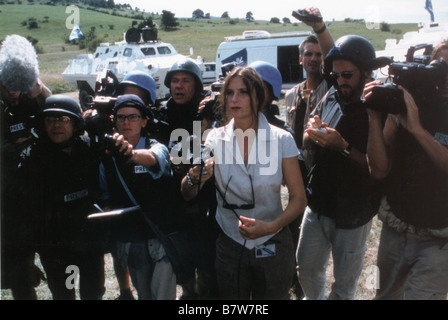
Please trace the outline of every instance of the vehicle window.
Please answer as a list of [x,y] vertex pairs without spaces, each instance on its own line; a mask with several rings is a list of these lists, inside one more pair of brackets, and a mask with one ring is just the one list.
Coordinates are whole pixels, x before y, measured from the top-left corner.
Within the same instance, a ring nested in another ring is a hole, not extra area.
[[123,56],[128,57],[132,56],[132,49],[130,48],[126,48],[123,54]]
[[163,55],[164,54],[170,54],[171,52],[171,50],[167,47],[158,47],[157,49],[159,53],[159,54]]
[[215,71],[215,65],[205,65],[205,70],[208,71]]
[[147,47],[149,48],[141,48],[141,50],[145,56],[154,55],[156,54],[155,49],[151,47]]

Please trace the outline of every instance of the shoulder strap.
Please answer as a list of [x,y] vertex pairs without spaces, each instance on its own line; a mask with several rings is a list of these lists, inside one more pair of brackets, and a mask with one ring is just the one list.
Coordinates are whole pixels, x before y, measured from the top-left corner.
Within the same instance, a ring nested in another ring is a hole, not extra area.
[[114,164],[117,174],[121,183],[122,183],[123,187],[128,195],[131,201],[135,206],[139,206],[139,205],[133,196],[126,183],[120,172],[120,171],[116,163],[115,157],[112,156],[112,160]]

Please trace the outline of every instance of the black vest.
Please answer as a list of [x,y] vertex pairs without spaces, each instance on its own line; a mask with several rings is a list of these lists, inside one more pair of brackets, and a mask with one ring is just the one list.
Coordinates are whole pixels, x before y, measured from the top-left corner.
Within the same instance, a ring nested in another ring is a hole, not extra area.
[[[400,127],[396,141],[396,146],[394,162],[389,176],[385,182],[387,198],[393,213],[401,220],[419,228],[439,229],[448,227],[448,179],[444,173],[433,164],[420,144],[404,129]],[[420,119],[424,128],[441,143],[448,148],[448,100],[441,103],[435,102],[419,108]]]
[[[141,207],[143,211],[151,221],[159,226],[161,230],[167,233],[178,231],[182,222],[182,210],[179,201],[173,201],[172,190],[175,190],[174,181],[171,176],[164,177],[154,180],[148,169],[144,166],[138,165],[130,161],[126,162],[118,158],[115,162],[118,169],[133,197]],[[114,158],[110,157],[106,157],[103,161],[110,199],[112,209],[116,209],[130,207],[134,206],[124,187],[118,176],[114,162]],[[130,219],[123,220],[122,228],[131,228],[137,236],[139,229],[141,232],[140,238],[154,238],[155,236],[149,229],[146,221],[141,217],[130,217]],[[148,149],[158,142],[150,138],[146,138],[146,144],[145,148]],[[180,189],[180,184],[177,189]]]

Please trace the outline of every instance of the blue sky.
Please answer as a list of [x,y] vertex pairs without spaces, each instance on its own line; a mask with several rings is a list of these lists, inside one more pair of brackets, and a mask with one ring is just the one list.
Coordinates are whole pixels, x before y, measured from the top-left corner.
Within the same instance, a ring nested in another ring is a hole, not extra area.
[[[255,19],[268,20],[273,17],[282,18],[289,17],[292,22],[297,21],[291,15],[291,10],[313,6],[318,7],[326,20],[342,20],[348,17],[355,19],[364,19],[369,22],[383,22],[394,23],[405,22],[426,23],[430,22],[430,15],[424,8],[426,0],[369,0],[365,1],[355,0],[348,0],[336,1],[332,0],[310,1],[303,1],[281,0],[277,1],[255,0],[225,0],[221,1],[199,0],[172,0],[168,1],[128,0],[115,0],[115,3],[128,3],[147,12],[161,12],[167,10],[175,13],[176,17],[191,17],[193,11],[199,9],[213,16],[221,16],[223,12],[228,11],[231,18],[244,18],[247,12],[251,11]],[[448,22],[448,9],[447,0],[432,0],[436,22]]]

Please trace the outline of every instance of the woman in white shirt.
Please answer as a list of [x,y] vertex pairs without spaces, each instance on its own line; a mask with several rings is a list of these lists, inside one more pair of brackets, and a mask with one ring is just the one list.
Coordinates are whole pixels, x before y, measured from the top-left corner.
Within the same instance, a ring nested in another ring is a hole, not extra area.
[[[220,105],[227,121],[225,126],[211,130],[207,135],[206,144],[214,151],[214,158],[209,160],[201,175],[198,167],[190,169],[189,176],[190,185],[202,184],[214,174],[218,204],[216,218],[222,232],[218,238],[216,250],[216,264],[220,299],[289,299],[288,294],[295,271],[295,262],[292,238],[289,230],[286,226],[302,212],[306,205],[306,198],[298,161],[298,150],[291,134],[284,130],[270,125],[261,111],[264,95],[262,80],[252,68],[242,67],[236,69],[228,76],[222,89]],[[289,202],[283,211],[281,199],[281,183],[285,183],[289,193]],[[194,196],[199,188],[183,183],[182,189],[186,198]]]

